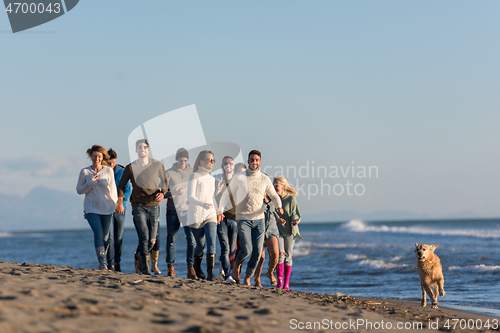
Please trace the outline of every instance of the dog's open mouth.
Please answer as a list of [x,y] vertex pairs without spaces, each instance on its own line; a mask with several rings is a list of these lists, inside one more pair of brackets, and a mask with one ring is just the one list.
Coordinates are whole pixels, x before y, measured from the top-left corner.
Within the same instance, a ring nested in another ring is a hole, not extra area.
[[423,255],[419,255],[421,256],[417,256],[417,259],[421,261],[425,260],[427,258]]

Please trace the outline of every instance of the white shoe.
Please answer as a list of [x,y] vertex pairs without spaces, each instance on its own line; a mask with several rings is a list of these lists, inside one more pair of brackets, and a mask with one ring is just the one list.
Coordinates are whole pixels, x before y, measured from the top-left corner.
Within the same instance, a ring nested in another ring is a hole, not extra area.
[[230,284],[235,283],[235,281],[232,277],[231,275],[226,279],[226,283]]

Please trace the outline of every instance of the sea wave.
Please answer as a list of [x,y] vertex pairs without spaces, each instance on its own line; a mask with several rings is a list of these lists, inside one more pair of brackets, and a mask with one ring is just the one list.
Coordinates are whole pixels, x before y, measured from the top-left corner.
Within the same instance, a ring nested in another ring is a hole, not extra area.
[[436,229],[417,226],[406,227],[402,226],[372,225],[368,225],[360,220],[352,220],[338,227],[340,230],[348,232],[355,232],[359,233],[366,232],[402,233],[410,234],[429,235],[454,236],[463,236],[481,238],[500,238],[500,229]]
[[409,265],[404,264],[400,264],[393,261],[401,260],[401,257],[395,257],[390,260],[378,259],[369,259],[366,255],[358,254],[347,254],[345,258],[349,261],[359,261],[359,265],[364,266],[368,266],[377,269],[389,269],[402,268]]
[[351,244],[343,243],[334,244],[330,243],[318,243],[300,240],[295,242],[295,247],[299,246],[304,247],[326,249],[340,249],[363,248],[380,248],[382,247],[391,248],[395,246],[392,244],[385,244],[363,243],[355,243]]
[[498,265],[487,265],[482,264],[478,265],[458,266],[452,266],[448,267],[448,270],[461,270],[472,271],[487,272],[500,270],[500,266]]
[[353,261],[367,259],[367,257],[366,255],[354,254],[348,254],[347,253],[346,258],[348,261]]
[[379,259],[364,259],[366,260],[362,260],[358,263],[361,265],[368,266],[377,269],[391,269],[402,268],[407,266],[409,265],[403,264],[399,264],[391,261]]
[[0,238],[5,238],[24,237],[34,238],[37,237],[46,237],[47,234],[43,233],[16,233],[4,232],[0,232]]

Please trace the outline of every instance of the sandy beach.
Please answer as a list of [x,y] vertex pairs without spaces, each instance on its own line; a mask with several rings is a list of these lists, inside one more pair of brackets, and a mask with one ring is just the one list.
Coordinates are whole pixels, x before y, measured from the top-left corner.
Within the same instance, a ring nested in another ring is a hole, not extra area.
[[[474,332],[498,331],[497,318],[445,308],[433,309],[429,307],[423,308],[418,303],[381,299],[355,298],[343,295],[329,295],[230,285],[205,281],[195,281],[177,277],[151,276],[27,263],[0,262],[0,333],[17,332],[285,332],[301,330],[320,332],[337,331],[341,332],[400,331],[429,332],[433,331]],[[479,324],[483,325],[488,322],[491,327],[478,329]],[[448,321],[449,327],[443,327]]]

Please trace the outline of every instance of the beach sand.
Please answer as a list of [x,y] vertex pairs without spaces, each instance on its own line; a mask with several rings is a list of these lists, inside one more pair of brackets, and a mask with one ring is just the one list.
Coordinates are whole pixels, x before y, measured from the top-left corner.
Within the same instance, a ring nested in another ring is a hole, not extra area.
[[[308,328],[315,332],[373,332],[400,331],[436,332],[437,328],[448,331],[442,327],[448,319],[451,326],[460,319],[453,332],[482,332],[499,330],[471,328],[460,329],[460,322],[463,327],[466,320],[473,319],[475,324],[488,320],[491,325],[497,318],[445,308],[423,308],[416,302],[328,295],[250,287],[159,276],[151,276],[27,263],[22,264],[5,262],[0,262],[0,332],[195,332],[288,332]],[[397,329],[398,324],[403,326],[411,329]],[[422,330],[414,325],[423,325]]]

